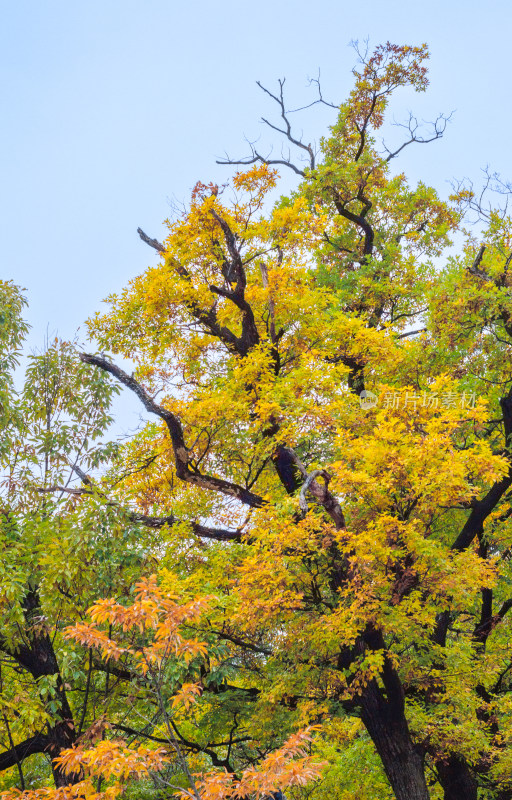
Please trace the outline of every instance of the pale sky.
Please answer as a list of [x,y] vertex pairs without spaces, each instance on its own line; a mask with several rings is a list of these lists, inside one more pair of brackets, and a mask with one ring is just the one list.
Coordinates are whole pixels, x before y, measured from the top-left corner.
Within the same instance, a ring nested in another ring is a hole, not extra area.
[[[512,8],[509,0],[431,0],[422,4],[411,0],[368,0],[361,2],[259,0],[255,3],[199,0],[188,5],[168,0],[1,0],[0,41],[2,126],[0,132],[1,174],[1,278],[11,278],[28,290],[31,347],[41,346],[46,329],[68,339],[109,293],[117,291],[155,259],[151,250],[139,240],[135,229],[140,225],[149,235],[164,238],[163,220],[171,213],[170,198],[186,202],[195,181],[226,181],[229,171],[214,163],[227,150],[232,156],[245,154],[244,135],[270,142],[258,119],[274,110],[255,84],[258,79],[272,88],[279,77],[287,76],[291,106],[308,102],[307,79],[321,73],[325,96],[339,102],[349,93],[355,56],[348,43],[353,39],[412,44],[428,43],[431,50],[431,85],[426,95],[403,95],[394,109],[398,121],[410,109],[423,119],[456,110],[443,141],[407,150],[398,167],[448,194],[448,180],[467,176],[478,182],[485,165],[512,180],[510,149],[511,112],[510,43]],[[329,116],[321,113],[304,119],[304,134],[311,139],[321,136]]]

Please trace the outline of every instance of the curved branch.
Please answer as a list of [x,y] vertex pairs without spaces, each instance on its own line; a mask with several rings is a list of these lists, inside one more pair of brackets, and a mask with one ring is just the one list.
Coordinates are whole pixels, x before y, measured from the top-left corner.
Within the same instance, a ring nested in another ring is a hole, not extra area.
[[411,113],[407,124],[397,124],[397,127],[402,127],[407,129],[410,134],[410,138],[394,151],[390,151],[383,141],[384,150],[389,154],[386,158],[386,162],[388,162],[400,154],[400,152],[408,146],[414,143],[420,144],[433,142],[443,137],[448,123],[451,119],[453,112],[447,116],[441,113],[434,122],[430,123],[433,128],[433,132],[431,136],[426,138],[416,135],[419,125],[416,118]]
[[[292,134],[292,129],[288,114],[302,109],[295,109],[290,112],[286,110],[284,99],[284,89],[285,79],[279,79],[279,95],[275,95],[258,81],[256,82],[260,89],[275,101],[279,107],[284,124],[284,128],[278,127],[262,116],[261,121],[273,130],[277,131],[296,147],[307,153],[310,169],[314,171],[316,164],[315,153],[311,144],[306,144]],[[287,159],[273,159],[263,156],[254,148],[254,144],[249,142],[252,156],[244,159],[234,160],[228,158],[216,161],[217,164],[228,165],[247,165],[258,162],[270,165],[281,165],[289,168],[301,177],[305,177],[305,172]],[[318,81],[313,81],[318,83],[319,97],[312,105],[320,102],[326,105],[336,106],[326,102],[321,95],[320,85]]]
[[374,232],[372,227],[364,217],[364,216],[355,214],[347,209],[341,201],[338,193],[333,187],[332,191],[334,204],[340,216],[357,225],[364,232],[364,239],[363,254],[365,257],[371,255],[373,251],[374,236]]
[[[300,502],[302,511],[307,511],[307,503],[305,499],[305,492],[309,491],[330,516],[338,530],[345,528],[345,519],[340,505],[337,499],[328,489],[330,478],[329,474],[324,470],[315,470],[309,474],[293,449],[280,445],[279,452],[280,465],[278,475],[283,474],[282,481],[286,489],[290,484],[290,488],[294,485],[298,488],[300,475],[304,480],[300,494]],[[321,485],[316,479],[322,477],[325,485]]]
[[[186,304],[187,309],[198,322],[213,336],[219,339],[232,352],[236,354],[243,355],[247,354],[243,351],[243,344],[241,340],[227,328],[219,323],[216,315],[215,308],[206,310],[197,305],[196,301],[190,300]],[[152,239],[144,233],[140,227],[137,230],[141,239],[160,253],[165,255],[166,251],[165,247],[156,239]],[[172,264],[181,277],[190,280],[190,275],[184,267],[173,259]]]
[[170,435],[174,456],[177,477],[185,482],[230,496],[251,507],[261,507],[264,503],[263,498],[239,485],[215,476],[203,474],[191,468],[189,460],[189,451],[185,444],[182,426],[177,417],[170,411],[157,404],[149,395],[135,378],[104,357],[83,353],[79,355],[83,362],[96,366],[112,375],[121,383],[134,392],[148,412],[157,415],[166,423]]
[[234,291],[219,288],[215,286],[210,286],[211,291],[228,299],[242,312],[242,334],[240,338],[241,347],[240,354],[244,356],[255,346],[259,343],[260,339],[252,308],[245,298],[245,290],[247,283],[246,275],[239,248],[237,246],[237,237],[224,218],[212,209],[212,215],[222,230],[231,261],[229,265],[229,274],[237,280]]
[[255,163],[262,163],[269,166],[276,165],[280,165],[288,167],[298,175],[305,178],[305,172],[291,162],[283,159],[273,159],[267,158],[258,153],[251,144],[251,149],[253,153],[253,157],[244,159],[235,160],[227,158],[222,160],[216,160],[216,163],[220,165],[249,165]]
[[28,757],[35,754],[45,752],[50,742],[48,735],[39,733],[5,751],[0,754],[0,772],[23,762]]
[[310,160],[310,167],[313,171],[315,167],[315,156],[312,148],[310,144],[306,145],[300,140],[296,139],[292,134],[291,129],[291,125],[288,119],[284,101],[284,90],[285,79],[278,79],[280,89],[279,96],[275,95],[262,85],[259,80],[256,84],[278,104],[281,112],[281,116],[285,125],[285,131],[273,125],[266,119],[262,118],[263,122],[273,129],[285,135],[288,140],[297,147],[307,152]]

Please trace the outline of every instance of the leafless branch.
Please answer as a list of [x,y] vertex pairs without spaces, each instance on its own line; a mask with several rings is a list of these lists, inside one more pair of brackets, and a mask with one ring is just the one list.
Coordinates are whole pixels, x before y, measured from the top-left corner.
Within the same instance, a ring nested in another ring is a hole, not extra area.
[[[190,527],[195,534],[201,537],[218,541],[241,541],[242,533],[240,529],[234,531],[209,527],[196,522],[189,522]],[[168,526],[172,526],[180,522],[173,514],[161,517],[150,516],[133,512],[128,512],[127,516],[132,522],[141,524],[150,528],[159,529]]]
[[293,109],[289,109],[287,112],[288,114],[306,110],[318,104],[322,104],[334,109],[339,109],[339,104],[332,103],[327,101],[323,98],[320,80],[320,71],[319,69],[317,78],[312,78],[308,79],[309,85],[315,84],[317,88],[318,94],[318,98],[314,101],[304,106]]
[[151,238],[139,227],[137,231],[141,239],[147,244],[159,252],[163,254],[165,253],[165,248],[156,238]]
[[288,119],[284,99],[284,89],[285,79],[279,79],[279,95],[275,95],[257,80],[257,85],[278,104],[285,127],[284,130],[273,125],[263,117],[262,121],[272,128],[282,133],[292,144],[306,152],[309,156],[311,169],[315,169],[315,156],[311,144],[305,145],[301,140],[296,138],[292,133],[291,124]]
[[244,159],[235,160],[228,157],[222,160],[217,160],[216,163],[222,165],[241,165],[245,166],[255,163],[262,163],[268,165],[279,165],[288,167],[298,175],[302,177],[305,175],[304,171],[299,168],[291,162],[284,159],[273,159],[269,157],[263,157],[254,147],[250,142],[252,157],[248,157]]
[[416,118],[410,113],[408,123],[395,123],[396,126],[406,129],[410,133],[410,138],[394,151],[392,151],[382,142],[385,150],[388,154],[386,161],[388,162],[397,156],[406,147],[414,143],[420,144],[432,142],[443,137],[448,123],[450,122],[454,112],[452,112],[448,115],[440,114],[434,122],[428,123],[432,128],[432,133],[429,137],[420,136],[417,132],[420,126]]
[[[285,79],[279,79],[279,94],[274,94],[259,81],[257,81],[258,87],[277,103],[284,126],[279,127],[264,117],[260,118],[262,122],[272,129],[280,133],[297,148],[307,155],[310,169],[314,170],[316,163],[316,158],[314,150],[311,144],[306,144],[293,134],[291,124],[288,117],[288,113],[294,113],[299,110],[287,111],[284,99],[284,89]],[[304,171],[294,164],[290,158],[273,159],[269,156],[265,157],[257,151],[253,143],[249,142],[252,156],[237,160],[227,157],[215,163],[226,165],[247,165],[258,162],[270,165],[281,165],[289,168],[300,176],[304,177]],[[320,97],[312,105],[321,102],[327,105],[331,105],[322,99],[319,81],[318,86]]]
[[427,331],[426,327],[406,332],[400,334],[395,338],[400,339],[406,338],[410,336],[411,336]]

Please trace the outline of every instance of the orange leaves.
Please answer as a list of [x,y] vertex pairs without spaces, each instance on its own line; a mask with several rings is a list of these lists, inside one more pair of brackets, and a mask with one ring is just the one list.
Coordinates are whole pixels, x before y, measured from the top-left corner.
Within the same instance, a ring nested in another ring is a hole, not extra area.
[[[62,751],[60,756],[53,761],[66,775],[81,774],[85,778],[79,782],[60,788],[46,788],[21,792],[17,790],[0,793],[1,800],[113,800],[122,795],[128,782],[148,777],[151,772],[160,772],[170,763],[170,757],[164,748],[152,749],[142,746],[127,747],[124,741],[118,740],[99,741],[93,748],[85,749],[80,746]],[[101,792],[96,787],[98,779],[109,782],[108,786]]]
[[65,634],[68,638],[73,639],[89,648],[96,648],[102,652],[104,658],[118,660],[124,653],[128,652],[126,648],[119,646],[115,641],[111,639],[102,631],[87,623],[78,623],[74,626],[66,629]]
[[[188,663],[197,656],[204,656],[206,652],[206,644],[197,640],[184,638],[181,631],[183,626],[197,622],[208,608],[212,598],[198,598],[182,605],[177,603],[174,595],[166,593],[157,585],[156,575],[136,583],[135,602],[130,606],[124,606],[112,599],[100,600],[88,610],[93,623],[80,623],[66,630],[66,636],[87,646],[99,649],[105,659],[118,659],[123,655],[134,656],[136,666],[145,675],[152,664],[157,665],[163,658],[172,657]],[[122,633],[137,631],[151,634],[151,644],[137,646],[131,639],[125,644],[121,644],[109,637],[96,626],[102,624],[119,628]]]
[[429,52],[426,43],[420,46],[398,45],[388,42],[377,46],[369,58],[361,57],[362,71],[354,69],[354,73],[360,81],[369,83],[376,92],[388,91],[396,86],[405,85],[411,85],[418,91],[423,91],[428,87],[427,68],[421,63],[429,58]]
[[[213,772],[203,775],[198,782],[198,788],[202,800],[226,800],[238,797],[253,797],[257,800],[279,790],[283,791],[294,786],[305,786],[309,783],[318,779],[327,763],[316,762],[309,752],[309,745],[312,740],[312,735],[320,726],[311,726],[292,735],[281,748],[269,754],[258,766],[243,770],[240,780],[225,772]],[[181,794],[182,800],[188,798],[189,794]]]
[[422,63],[430,56],[426,44],[416,47],[395,45],[388,42],[386,44],[377,46],[370,58],[360,55],[362,67],[360,71],[355,68],[356,85],[351,97],[355,113],[353,118],[357,126],[362,126],[368,118],[372,116],[372,126],[377,130],[382,124],[386,98],[393,90],[400,86],[411,86],[417,91],[425,91],[428,84],[427,69]]
[[109,800],[114,800],[118,793],[114,794],[111,792],[97,792],[94,786],[88,781],[84,781],[76,784],[58,788],[44,787],[39,789],[22,791],[15,789],[0,793],[0,800]]
[[172,708],[176,708],[182,706],[187,711],[196,701],[199,696],[201,696],[203,690],[200,684],[184,683],[180,689],[173,698],[172,703]]
[[55,763],[67,774],[80,773],[96,778],[101,777],[107,780],[113,779],[124,784],[128,779],[145,777],[150,771],[161,771],[170,760],[165,748],[151,749],[141,745],[137,747],[127,747],[122,740],[105,740],[97,743],[94,748],[86,750],[81,747],[65,750],[61,756],[55,759]]

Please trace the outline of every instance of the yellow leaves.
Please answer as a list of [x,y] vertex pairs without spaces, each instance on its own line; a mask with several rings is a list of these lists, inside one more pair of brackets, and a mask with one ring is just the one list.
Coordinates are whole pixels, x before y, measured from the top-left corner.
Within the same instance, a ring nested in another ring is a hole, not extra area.
[[[392,338],[385,330],[378,330],[374,327],[369,327],[362,317],[349,315],[333,308],[329,313],[329,326],[321,340],[312,351],[322,355],[324,359],[336,353],[340,361],[344,358],[350,361],[359,363],[363,366],[368,363],[378,364],[380,370],[385,371],[387,366],[391,368],[401,359],[401,353]],[[311,328],[316,324],[313,316],[309,321]]]
[[291,612],[296,611],[302,607],[302,593],[291,587],[292,578],[283,566],[278,567],[273,557],[259,552],[245,559],[237,570],[238,578],[235,593],[240,605],[240,612],[233,614],[233,621],[245,631],[257,631],[263,625],[269,625],[285,619],[290,620]]
[[[129,454],[149,464],[127,480],[119,495],[151,514],[170,511],[186,520],[221,522],[244,533],[241,544],[201,543],[184,523],[164,532],[158,553],[180,573],[159,584],[153,578],[138,585],[134,602],[99,601],[69,635],[146,676],[145,687],[168,660],[186,683],[165,695],[165,710],[185,725],[215,716],[220,742],[226,691],[234,673],[237,696],[249,692],[255,710],[244,718],[254,747],[264,724],[315,720],[332,711],[335,701],[359,695],[372,680],[380,687],[386,658],[417,693],[445,707],[431,726],[418,713],[414,733],[433,741],[455,742],[456,727],[448,716],[457,713],[467,724],[476,681],[474,633],[482,590],[496,587],[491,612],[508,598],[510,564],[480,554],[510,547],[510,525],[503,505],[484,523],[481,549],[451,550],[477,498],[509,469],[507,457],[494,455],[504,444],[497,393],[509,384],[510,347],[502,331],[512,309],[503,253],[510,252],[510,221],[491,213],[484,255],[476,272],[473,267],[477,242],[469,237],[462,256],[450,262],[444,276],[430,260],[440,255],[460,222],[460,211],[440,201],[435,191],[422,183],[410,189],[404,174],[392,175],[371,134],[382,125],[388,99],[398,86],[425,89],[427,48],[398,47],[388,43],[362,59],[354,91],[322,146],[324,159],[291,198],[282,198],[268,214],[263,206],[278,174],[264,164],[234,175],[232,191],[197,183],[189,209],[169,227],[164,263],[136,280],[93,325],[103,347],[112,347],[137,360],[139,376],[182,423],[190,468],[255,488],[267,505],[245,517],[236,503],[178,482],[166,433],[154,426]],[[299,786],[317,774],[294,739],[288,745],[236,778],[218,771],[199,779],[203,798],[260,797],[288,786]],[[281,444],[293,448],[308,474],[318,468],[331,474],[330,488],[344,512],[344,530],[336,531],[323,507],[308,493],[309,509],[301,508],[293,483],[305,480],[304,470],[276,476]],[[493,656],[479,653],[480,663],[492,659],[492,685],[507,667],[508,627],[493,622]],[[432,640],[439,612],[454,615],[442,654]],[[362,407],[354,390],[363,382],[377,395],[376,407]],[[484,402],[459,403],[462,393],[488,391],[490,415]],[[215,605],[189,598],[211,587],[222,598]],[[190,629],[203,623],[207,611],[209,649]],[[382,651],[370,652],[369,629],[384,636]],[[453,199],[459,208],[473,202],[473,193],[463,190]],[[345,737],[357,753],[360,722]],[[442,701],[438,663],[442,663],[444,686],[454,696]],[[344,669],[340,667],[347,652],[358,653]],[[248,319],[255,328],[241,345]]]
[[235,189],[244,191],[248,193],[254,193],[258,195],[264,195],[271,189],[275,187],[278,175],[278,171],[265,164],[259,164],[246,171],[240,171],[235,174],[233,178],[233,184]]
[[360,411],[368,416],[366,436],[347,439],[346,432],[339,439],[339,454],[343,457],[333,465],[335,483],[341,492],[351,491],[368,498],[380,511],[399,501],[404,508],[413,502],[418,512],[429,512],[434,508],[466,501],[474,495],[477,485],[494,480],[506,471],[506,461],[500,456],[493,455],[488,443],[475,437],[471,447],[457,447],[457,437],[470,435],[474,425],[480,425],[486,417],[486,406],[465,407],[459,402],[461,394],[450,389],[453,402],[442,406],[438,398],[449,395],[446,380],[432,384],[428,392],[419,393],[411,388],[398,390],[383,386],[379,394],[376,407],[371,411]]

